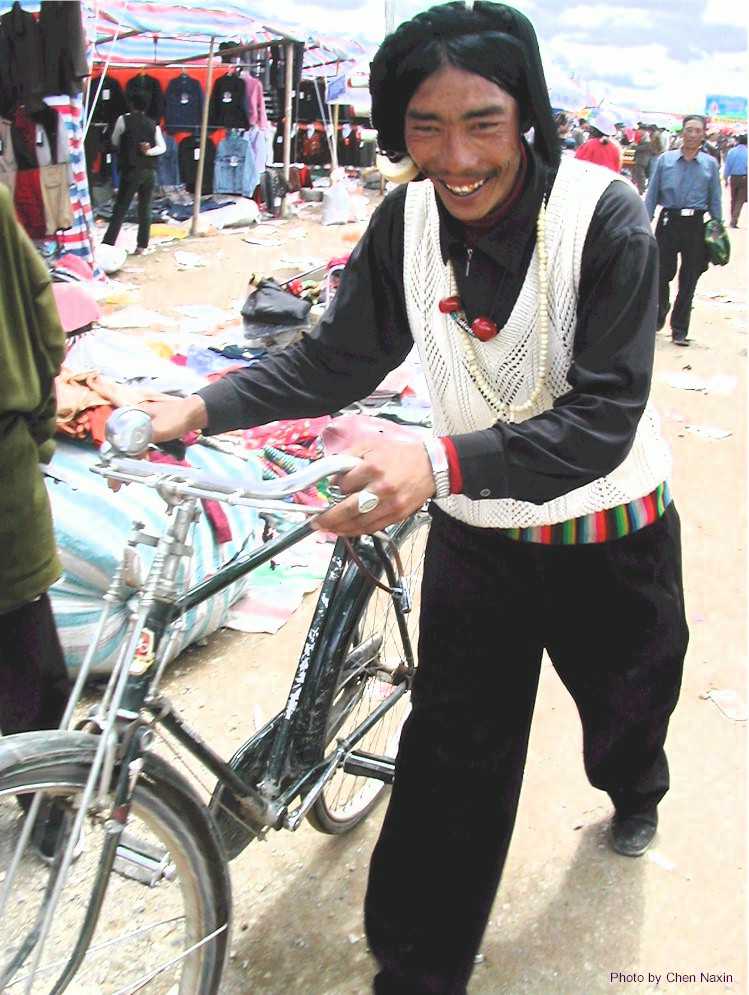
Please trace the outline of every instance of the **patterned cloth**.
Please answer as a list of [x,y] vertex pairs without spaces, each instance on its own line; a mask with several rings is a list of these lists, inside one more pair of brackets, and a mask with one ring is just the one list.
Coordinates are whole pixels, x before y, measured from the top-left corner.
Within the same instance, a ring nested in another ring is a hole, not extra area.
[[97,266],[93,250],[93,219],[83,144],[83,123],[82,96],[57,96],[44,98],[46,103],[57,110],[61,118],[60,125],[67,129],[71,178],[70,195],[73,218],[72,226],[56,236],[61,251],[74,253],[87,261],[93,268],[95,277],[101,279],[104,275],[102,270]]
[[497,530],[505,537],[520,541],[554,545],[572,545],[604,542],[621,538],[652,524],[664,514],[672,499],[667,481],[662,483],[650,494],[626,504],[603,511],[593,513],[553,525],[524,528],[509,528]]

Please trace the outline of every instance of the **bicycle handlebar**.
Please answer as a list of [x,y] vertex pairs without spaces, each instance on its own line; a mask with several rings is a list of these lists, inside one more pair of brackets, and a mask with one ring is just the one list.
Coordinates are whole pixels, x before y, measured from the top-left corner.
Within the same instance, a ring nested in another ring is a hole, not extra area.
[[[107,441],[100,451],[101,462],[92,468],[97,473],[110,479],[126,482],[138,482],[153,487],[168,485],[173,494],[219,499],[234,504],[271,504],[311,487],[325,478],[350,471],[362,462],[358,457],[342,454],[326,456],[285,477],[249,483],[214,479],[200,468],[164,463],[155,463],[132,457],[146,450],[153,436],[150,416],[136,408],[121,408],[107,420],[106,433]],[[316,507],[283,504],[283,510],[314,514],[324,510],[327,506]]]

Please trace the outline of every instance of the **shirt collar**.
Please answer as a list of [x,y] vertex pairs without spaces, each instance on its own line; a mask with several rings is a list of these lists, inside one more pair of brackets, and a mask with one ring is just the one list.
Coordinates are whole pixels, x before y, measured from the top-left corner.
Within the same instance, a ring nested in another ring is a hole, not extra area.
[[[524,185],[510,211],[498,220],[495,226],[475,242],[475,247],[508,271],[518,273],[522,265],[528,240],[535,236],[535,224],[542,198],[550,183],[547,179],[548,169],[529,146],[524,142],[527,159],[527,165]],[[444,262],[453,257],[463,258],[466,248],[464,225],[449,214],[435,193],[440,219],[440,243]]]

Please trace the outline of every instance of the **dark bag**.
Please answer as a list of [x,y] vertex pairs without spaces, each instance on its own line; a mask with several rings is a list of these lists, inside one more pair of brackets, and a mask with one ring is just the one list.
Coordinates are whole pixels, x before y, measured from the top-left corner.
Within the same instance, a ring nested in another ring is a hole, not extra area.
[[704,226],[706,251],[709,263],[719,266],[724,266],[730,261],[730,244],[727,233],[722,223],[716,220],[708,220]]
[[[244,324],[245,337],[254,340],[272,340],[279,344],[284,344],[298,337],[307,324],[307,316],[312,306],[309,301],[304,301],[290,293],[274,280],[269,279],[260,281],[255,292],[249,295],[242,308],[242,320]],[[295,333],[281,336],[282,332]]]

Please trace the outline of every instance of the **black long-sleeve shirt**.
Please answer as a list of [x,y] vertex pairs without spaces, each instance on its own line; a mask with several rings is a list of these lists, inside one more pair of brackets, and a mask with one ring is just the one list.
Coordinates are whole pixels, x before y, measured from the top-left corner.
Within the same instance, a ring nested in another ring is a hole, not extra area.
[[[572,389],[554,402],[553,408],[516,425],[498,421],[489,429],[453,436],[463,479],[463,493],[474,500],[486,495],[543,503],[611,472],[627,455],[649,394],[653,361],[657,304],[657,249],[643,204],[635,189],[615,180],[599,199],[583,248],[573,358],[567,377]],[[235,372],[199,392],[207,407],[209,433],[256,425],[280,418],[310,417],[335,411],[371,393],[389,371],[402,363],[413,345],[406,309],[403,276],[405,186],[392,192],[373,214],[369,227],[352,254],[336,297],[316,328],[298,344],[243,371]],[[479,315],[490,316],[501,330],[516,303],[535,245],[535,222],[543,193],[553,185],[553,174],[531,153],[524,189],[510,212],[477,241],[467,273],[463,226],[440,208],[443,256],[453,260],[460,297],[469,322]]]

